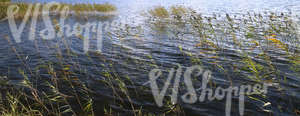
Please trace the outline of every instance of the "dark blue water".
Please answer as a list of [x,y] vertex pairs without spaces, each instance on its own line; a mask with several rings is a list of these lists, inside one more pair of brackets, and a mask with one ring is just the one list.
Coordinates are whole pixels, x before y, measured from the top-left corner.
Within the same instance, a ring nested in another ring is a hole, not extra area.
[[[247,14],[247,12],[273,12],[277,13],[295,11],[300,7],[300,0],[91,0],[87,1],[77,0],[52,0],[64,3],[109,3],[117,6],[119,14],[112,18],[101,20],[95,18],[91,18],[87,20],[74,18],[67,20],[68,24],[92,22],[95,21],[102,23],[116,20],[124,22],[128,24],[130,28],[136,29],[141,28],[142,33],[127,33],[123,28],[114,28],[114,31],[106,31],[104,36],[103,53],[97,53],[95,44],[97,40],[91,40],[92,46],[88,54],[84,53],[83,48],[83,41],[77,37],[63,38],[65,39],[57,38],[48,42],[39,37],[32,41],[28,40],[28,36],[29,26],[26,26],[21,43],[15,43],[11,38],[11,44],[5,39],[0,39],[0,74],[8,77],[13,82],[17,83],[23,80],[23,76],[19,74],[19,69],[24,69],[29,74],[31,70],[35,75],[30,75],[29,78],[36,78],[36,76],[43,78],[50,78],[46,71],[40,70],[36,70],[37,66],[53,64],[54,68],[58,70],[62,69],[58,63],[62,62],[66,65],[72,65],[72,71],[77,73],[75,75],[88,84],[95,92],[97,97],[95,101],[101,106],[103,102],[110,104],[109,100],[114,98],[112,91],[101,82],[107,78],[103,73],[107,70],[111,70],[122,79],[126,80],[129,77],[133,84],[128,87],[131,93],[135,105],[140,106],[144,106],[150,112],[161,112],[154,102],[152,95],[148,90],[143,90],[143,85],[148,79],[148,74],[151,69],[158,67],[167,70],[179,64],[185,67],[194,66],[193,58],[188,55],[182,53],[181,46],[185,52],[189,52],[196,55],[201,61],[201,65],[205,68],[213,71],[214,81],[221,86],[227,86],[231,84],[227,77],[232,78],[232,82],[238,85],[250,83],[256,83],[247,78],[250,73],[243,70],[239,73],[234,72],[233,64],[242,65],[240,61],[243,57],[239,49],[234,46],[227,41],[221,41],[220,45],[226,48],[221,51],[214,51],[195,47],[195,43],[199,43],[199,36],[194,35],[189,32],[190,27],[171,27],[166,31],[158,31],[160,27],[156,27],[152,28],[153,24],[149,23],[143,13],[156,6],[163,6],[168,7],[176,5],[182,5],[194,9],[199,13],[210,15],[211,14],[223,15],[228,12],[231,15],[238,15]],[[280,51],[270,50],[271,58],[279,73],[275,75],[271,75],[270,79],[275,78],[283,82],[274,82],[274,86],[270,88],[266,98],[258,97],[267,102],[271,102],[272,106],[267,108],[263,107],[263,103],[248,98],[245,100],[246,104],[246,115],[283,115],[281,116],[295,115],[294,110],[300,107],[300,83],[299,72],[291,71],[290,64]],[[225,101],[213,101],[204,103],[190,104],[181,104],[185,111],[194,115],[224,115]],[[12,38],[8,23],[5,21],[0,23],[0,36],[4,38],[7,37]],[[252,50],[250,55],[253,60],[262,64],[267,65],[262,59],[255,57],[262,51],[258,50]],[[215,61],[220,63],[228,72],[224,74],[214,63]],[[232,108],[235,115],[238,114],[237,98],[234,98],[235,104]],[[15,0],[25,2],[50,2],[50,0]],[[181,37],[167,35],[170,33],[175,35],[176,31],[184,33]],[[45,28],[43,22],[38,22],[37,30]],[[57,53],[61,53],[63,59],[58,59]],[[198,86],[202,83],[198,80],[194,84]],[[217,58],[208,58],[216,55],[220,56]],[[263,110],[270,110],[274,113],[269,113]],[[203,54],[203,52],[213,52],[210,54]],[[138,90],[139,96],[133,93]],[[224,17],[219,17],[219,20],[223,21]],[[13,48],[18,49],[16,53]],[[243,38],[242,35],[237,37]],[[126,111],[126,109],[119,109]],[[287,36],[282,38],[288,38]]]

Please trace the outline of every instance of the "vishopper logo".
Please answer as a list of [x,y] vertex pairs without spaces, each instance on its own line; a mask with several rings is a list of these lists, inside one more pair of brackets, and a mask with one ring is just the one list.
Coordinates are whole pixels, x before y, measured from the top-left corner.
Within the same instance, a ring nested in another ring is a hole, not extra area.
[[[163,106],[163,100],[172,82],[174,82],[171,96],[171,101],[173,104],[177,104],[178,98],[178,92],[181,79],[183,75],[184,84],[187,90],[187,92],[180,97],[184,103],[193,104],[197,102],[197,99],[199,102],[203,102],[206,100],[212,101],[215,100],[221,100],[226,99],[226,106],[225,110],[226,116],[230,116],[232,100],[233,96],[239,97],[239,111],[240,115],[244,115],[244,100],[246,95],[259,94],[266,94],[268,86],[267,84],[256,84],[252,86],[250,85],[244,85],[237,87],[230,86],[227,88],[218,87],[214,90],[207,87],[207,86],[210,81],[212,72],[204,69],[200,66],[196,65],[197,66],[188,67],[183,74],[183,69],[178,63],[178,70],[172,68],[164,85],[160,91],[157,82],[158,78],[162,75],[162,69],[153,69],[149,74],[149,79],[151,80],[144,85],[150,84],[155,101],[158,106],[161,107]],[[191,78],[193,73],[196,73],[196,77],[202,77],[202,83],[201,88],[195,89],[193,85],[193,82]],[[200,95],[197,95],[198,91],[200,91]]]
[[[29,4],[28,9],[24,17],[19,25],[17,25],[17,21],[16,16],[20,9],[19,5],[10,5],[7,10],[7,18],[9,25],[12,35],[16,43],[22,42],[21,37],[24,32],[25,27],[31,17],[31,21],[29,33],[29,40],[34,40],[37,35],[46,40],[51,40],[56,38],[76,36],[78,37],[82,37],[83,41],[83,46],[84,52],[88,52],[90,44],[90,38],[92,34],[96,35],[97,43],[96,41],[97,47],[97,51],[102,52],[103,36],[103,31],[109,31],[109,26],[114,27],[124,27],[123,23],[114,21],[110,22],[88,22],[84,24],[77,23],[70,25],[66,24],[66,20],[70,14],[70,9],[68,5],[62,5],[56,2],[51,2],[43,5],[39,3],[33,4]],[[38,19],[40,15],[43,21],[45,28],[37,32],[36,28]],[[60,16],[59,21],[50,18],[50,13],[54,13]],[[113,13],[107,13],[111,15]],[[56,21],[56,23],[52,23]]]

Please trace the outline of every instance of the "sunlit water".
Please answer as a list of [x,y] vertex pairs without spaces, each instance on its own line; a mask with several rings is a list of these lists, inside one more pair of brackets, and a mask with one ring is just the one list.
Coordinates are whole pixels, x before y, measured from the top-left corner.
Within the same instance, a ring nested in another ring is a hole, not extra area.
[[77,0],[79,1],[69,0],[16,0],[14,1],[33,2],[46,2],[53,1],[67,3],[75,4],[78,3],[110,3],[116,5],[121,13],[126,13],[123,15],[134,15],[131,13],[135,13],[139,12],[144,11],[154,6],[163,6],[168,7],[174,5],[184,5],[190,7],[199,11],[203,13],[214,12],[229,12],[234,13],[250,11],[264,11],[268,10],[273,11],[282,11],[290,9],[294,7],[298,7],[299,9],[299,3],[300,1],[296,0],[154,0],[156,1],[150,0],[125,0],[127,1],[121,0],[93,0],[83,1]]
[[[178,64],[188,67],[192,65],[189,56],[183,55],[178,47],[181,46],[185,50],[194,53],[206,51],[203,49],[193,47],[197,40],[185,38],[179,40],[170,38],[164,34],[152,33],[147,27],[143,14],[148,10],[156,6],[162,6],[169,7],[175,5],[183,5],[195,9],[199,12],[205,14],[210,14],[214,13],[224,15],[225,13],[234,14],[245,14],[248,12],[263,12],[267,11],[276,12],[286,12],[300,7],[300,1],[296,0],[201,0],[89,0],[88,2],[79,0],[74,2],[74,0],[56,0],[54,1],[68,3],[110,3],[117,6],[119,14],[115,17],[108,20],[125,20],[125,23],[139,25],[136,28],[140,27],[148,31],[139,37],[131,36],[125,33],[121,36],[114,33],[110,37],[106,35],[104,41],[103,52],[100,56],[95,49],[96,45],[93,44],[88,57],[83,51],[83,47],[82,40],[76,37],[66,38],[69,49],[66,48],[62,39],[57,39],[50,41],[43,41],[41,37],[37,37],[35,42],[28,40],[28,33],[24,33],[21,44],[13,42],[9,45],[6,39],[0,39],[0,74],[8,76],[11,81],[16,83],[24,78],[18,73],[18,69],[34,70],[24,66],[11,48],[14,45],[26,64],[33,68],[50,63],[57,64],[59,61],[56,56],[57,50],[56,45],[60,46],[60,49],[63,54],[65,64],[73,65],[73,70],[80,79],[89,84],[96,93],[96,101],[100,106],[104,104],[111,104],[107,99],[113,99],[113,93],[100,81],[106,79],[101,72],[107,70],[113,70],[122,78],[128,77],[135,83],[129,87],[131,91],[135,89],[144,97],[133,96],[134,104],[143,106],[151,112],[160,112],[156,107],[151,93],[142,89],[143,84],[148,81],[148,73],[155,67],[148,65],[154,62],[148,58],[150,54],[156,64],[163,70],[168,70]],[[288,69],[290,64],[286,63],[285,59],[276,57],[281,54],[274,52],[274,57],[277,61],[276,67],[281,71],[280,76],[287,76],[287,83],[283,83],[285,91],[281,93],[276,90],[271,90],[266,101],[272,102],[272,107],[268,109],[279,115],[293,115],[294,109],[299,108],[300,92],[300,78]],[[186,113],[202,115],[219,115],[224,114],[225,101],[213,101],[209,102],[192,104],[182,104]],[[212,71],[216,83],[222,86],[231,84],[227,79],[227,75],[221,72],[211,63],[216,59],[210,59],[200,55],[200,57],[203,67]],[[246,98],[246,115],[258,115],[269,114],[260,110],[262,104]],[[232,49],[228,49],[218,53],[221,56],[226,56],[227,60],[222,59],[218,59],[225,67],[241,57]],[[1,22],[0,25],[1,36],[12,36],[7,22]],[[235,85],[250,83],[250,80],[244,78],[234,77],[237,75],[229,75],[233,78]],[[34,73],[38,74],[43,78],[49,78],[45,71],[42,70]],[[66,22],[72,24],[76,22],[85,23],[85,20],[70,19]],[[49,0],[21,0],[25,2],[49,2]],[[38,24],[37,30],[45,28],[43,24]],[[68,49],[72,51],[74,56],[69,58]],[[197,88],[201,82],[198,81],[194,83]],[[239,110],[233,110],[233,114],[237,114]],[[99,21],[96,19],[91,19],[88,21]],[[239,109],[236,105],[231,109]],[[25,30],[29,30],[28,25]],[[58,66],[54,68],[62,68]],[[259,59],[254,59],[259,62]],[[126,111],[126,109],[119,109]]]

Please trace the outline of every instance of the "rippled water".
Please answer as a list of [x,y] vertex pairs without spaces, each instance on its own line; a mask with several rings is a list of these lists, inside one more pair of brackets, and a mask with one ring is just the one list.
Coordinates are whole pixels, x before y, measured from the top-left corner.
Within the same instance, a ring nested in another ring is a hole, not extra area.
[[[182,5],[196,9],[197,12],[209,15],[213,13],[224,15],[226,12],[232,15],[237,14],[247,14],[247,12],[287,12],[293,8],[300,7],[300,1],[296,0],[213,0],[128,0],[90,0],[88,3],[109,3],[116,5],[119,13],[116,17],[105,20],[99,20],[96,18],[91,18],[87,20],[79,19],[68,19],[66,22],[73,24],[77,22],[83,23],[96,21],[100,22],[104,22],[116,20],[124,20],[132,28],[138,32],[143,31],[137,36],[126,33],[126,29],[120,28],[114,28],[113,31],[105,32],[103,48],[103,53],[99,54],[96,50],[96,40],[91,40],[91,49],[88,54],[83,52],[83,41],[76,37],[65,38],[65,39],[58,38],[54,40],[44,40],[38,36],[34,41],[28,40],[28,32],[30,27],[26,26],[25,32],[23,34],[21,43],[15,43],[13,40],[10,44],[6,39],[0,39],[0,75],[6,75],[13,82],[17,83],[23,80],[23,76],[18,73],[18,69],[25,69],[34,73],[30,78],[35,78],[36,75],[43,78],[50,78],[45,70],[34,70],[39,66],[44,65],[53,64],[57,70],[61,69],[58,62],[63,62],[67,65],[71,65],[74,76],[78,77],[89,85],[95,92],[95,99],[99,107],[106,104],[113,104],[110,99],[115,98],[111,89],[101,82],[107,77],[102,73],[108,70],[125,80],[129,77],[131,85],[128,87],[135,105],[142,106],[149,112],[162,112],[157,107],[149,90],[144,88],[144,83],[148,81],[148,73],[153,69],[158,67],[166,71],[180,64],[186,68],[195,64],[192,57],[181,52],[184,51],[194,54],[198,54],[197,58],[201,60],[201,66],[213,72],[214,82],[221,86],[226,86],[230,85],[229,76],[236,85],[255,83],[247,78],[248,72],[235,73],[231,65],[236,63],[243,57],[235,47],[225,41],[220,43],[225,49],[209,54],[199,54],[210,51],[204,48],[194,47],[199,40],[190,38],[197,38],[187,32],[180,37],[171,37],[165,32],[174,33],[177,29],[166,31],[158,31],[149,24],[143,13],[155,6],[162,6],[169,7],[175,5]],[[299,109],[300,103],[300,79],[299,74],[289,70],[291,64],[285,58],[280,56],[280,51],[270,51],[271,57],[279,73],[269,78],[285,78],[283,82],[279,82],[283,91],[277,90],[278,88],[272,87],[264,100],[272,103],[272,107],[265,108],[270,110],[276,115],[294,115],[294,109]],[[208,115],[224,115],[225,101],[206,102],[193,104],[186,104],[179,102],[187,114]],[[262,103],[246,98],[246,115],[269,115],[269,113],[263,112]],[[8,22],[0,22],[0,36],[4,38],[6,36],[11,37]],[[234,103],[232,107],[232,114],[238,115],[238,98],[234,98]],[[268,65],[262,59],[254,57],[261,51],[254,51],[251,56],[254,60],[263,64]],[[229,72],[225,73],[216,66],[214,62],[218,62]],[[49,2],[49,0],[21,0],[25,2]],[[42,22],[38,22],[37,30],[45,28]],[[59,2],[74,3],[74,0],[55,0]],[[201,81],[195,80],[195,86],[200,86]],[[57,58],[58,52],[62,52],[62,59]],[[128,109],[113,106],[121,111],[125,111]],[[19,56],[15,54],[12,46],[16,48]],[[218,58],[210,58],[216,55],[221,56]],[[75,3],[87,3],[79,0]],[[22,57],[24,61],[22,63],[18,57]],[[24,67],[24,63],[28,65],[28,67]],[[135,92],[139,92],[136,96]]]
[[54,1],[66,3],[110,3],[116,5],[121,13],[121,14],[125,13],[127,13],[123,15],[135,15],[131,13],[135,13],[146,10],[154,6],[163,6],[168,7],[174,5],[183,5],[199,10],[199,11],[204,13],[211,12],[229,12],[233,13],[249,11],[264,11],[268,10],[273,11],[281,11],[293,8],[294,7],[299,7],[299,1],[297,0],[242,0],[221,0],[223,1],[217,0],[163,0],[155,0],[157,1],[149,0],[129,0],[125,1],[121,0],[90,0],[86,1],[68,0],[16,0],[14,1],[33,2],[45,2]]

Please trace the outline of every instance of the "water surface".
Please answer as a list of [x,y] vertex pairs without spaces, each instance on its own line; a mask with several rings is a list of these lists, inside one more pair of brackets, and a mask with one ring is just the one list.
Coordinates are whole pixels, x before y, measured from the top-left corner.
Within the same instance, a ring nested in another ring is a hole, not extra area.
[[[201,53],[210,51],[204,48],[195,47],[195,44],[199,42],[200,37],[193,35],[189,33],[189,27],[177,28],[171,28],[167,31],[160,31],[151,25],[143,14],[148,10],[156,6],[170,7],[176,5],[182,5],[194,9],[199,13],[210,15],[211,14],[224,15],[228,13],[231,15],[236,15],[247,14],[247,12],[257,13],[264,12],[273,12],[277,13],[286,12],[300,8],[300,1],[296,0],[91,0],[87,1],[61,0],[54,0],[58,2],[69,3],[110,3],[116,5],[119,13],[116,17],[106,20],[100,20],[91,17],[88,21],[107,22],[115,20],[125,20],[131,28],[144,31],[137,37],[125,32],[125,29],[115,27],[114,31],[105,32],[105,36],[103,49],[103,53],[99,54],[96,50],[96,40],[91,40],[91,49],[88,56],[83,50],[83,41],[77,37],[72,37],[63,39],[59,38],[49,41],[44,41],[42,38],[38,37],[33,41],[28,40],[28,33],[24,33],[21,44],[12,41],[9,45],[6,39],[0,40],[0,74],[8,76],[10,80],[18,82],[24,78],[19,74],[17,69],[22,69],[31,70],[42,78],[50,78],[45,70],[34,70],[34,68],[51,63],[58,70],[62,68],[58,65],[61,60],[57,58],[57,53],[61,52],[63,57],[62,61],[67,65],[72,65],[74,76],[78,77],[89,85],[95,91],[96,101],[98,105],[107,104],[114,104],[109,102],[110,99],[116,99],[110,88],[100,82],[108,78],[102,73],[108,70],[112,71],[121,78],[125,80],[129,77],[133,84],[128,87],[133,96],[132,97],[134,104],[138,106],[144,106],[148,112],[161,112],[154,102],[152,95],[147,88],[144,90],[143,84],[148,81],[148,74],[152,69],[157,68],[154,64],[165,71],[180,64],[185,68],[193,65],[193,58],[188,55],[182,53],[180,47],[185,51],[193,54],[197,54],[197,58],[201,60],[201,66],[212,71],[216,83],[221,86],[227,86],[231,84],[227,77],[231,77],[234,85],[240,85],[254,82],[247,78],[250,72],[242,71],[236,76],[232,64],[241,65],[237,62],[244,57],[239,53],[240,50],[227,41],[222,41],[219,43],[227,49],[209,54],[201,54]],[[246,115],[263,115],[270,114],[263,110],[270,110],[276,115],[294,115],[294,109],[299,108],[300,92],[300,81],[299,74],[288,69],[291,65],[285,57],[281,57],[281,51],[270,50],[271,57],[279,73],[275,75],[270,75],[270,79],[286,77],[284,82],[276,82],[276,84],[281,84],[284,91],[280,91],[274,87],[269,90],[268,97],[263,100],[272,102],[272,107],[264,108],[262,103],[246,98]],[[183,107],[186,113],[201,115],[220,115],[224,114],[225,103],[221,100],[201,103],[191,104],[186,104],[179,102]],[[12,36],[7,22],[1,22],[0,25],[1,36]],[[261,52],[255,49],[250,56],[256,61],[266,65],[268,64],[261,59],[255,57]],[[68,24],[81,23],[86,23],[87,20],[79,19],[67,19]],[[214,61],[219,62],[225,68],[229,70],[228,74],[221,71],[214,63]],[[171,33],[175,33],[175,31],[183,32],[182,38],[175,36],[169,36],[166,32]],[[237,101],[238,98],[234,98],[233,114],[238,114]],[[50,0],[20,0],[24,2],[50,2]],[[24,60],[20,61],[18,57],[14,52],[12,46],[16,48],[19,54]],[[38,22],[37,30],[45,28],[43,22]],[[201,81],[196,79],[195,86],[199,88]],[[222,57],[216,58],[210,58],[216,54]],[[119,108],[119,110],[126,112],[127,108]],[[25,32],[30,30],[27,25]],[[220,20],[225,19],[225,17],[219,17]],[[36,78],[33,74],[30,78]],[[28,64],[29,68],[23,65]],[[133,94],[138,91],[138,95]]]

